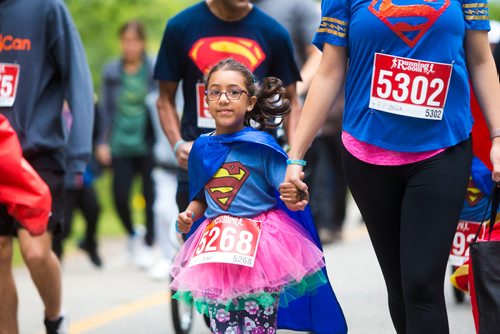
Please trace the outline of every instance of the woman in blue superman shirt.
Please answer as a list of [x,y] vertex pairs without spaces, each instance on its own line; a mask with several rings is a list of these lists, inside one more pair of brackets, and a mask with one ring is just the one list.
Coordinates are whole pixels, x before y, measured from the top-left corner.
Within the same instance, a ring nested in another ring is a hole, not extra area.
[[[465,195],[472,157],[470,134],[473,123],[469,103],[469,79],[488,123],[493,144],[491,154],[494,181],[500,181],[500,90],[487,35],[489,29],[488,6],[484,0],[324,0],[322,4],[322,21],[313,42],[323,53],[322,61],[309,91],[289,156],[293,159],[301,159],[345,83],[345,105],[343,119],[343,164],[348,185],[364,219],[386,283],[391,317],[397,333],[449,333],[443,288],[447,261]],[[287,168],[286,181],[291,181],[301,188],[305,187],[300,178],[301,166],[292,165]]]

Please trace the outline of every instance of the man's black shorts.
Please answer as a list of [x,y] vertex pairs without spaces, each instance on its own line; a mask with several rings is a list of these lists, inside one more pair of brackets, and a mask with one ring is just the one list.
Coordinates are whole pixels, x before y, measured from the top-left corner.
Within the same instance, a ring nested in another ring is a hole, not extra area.
[[[58,171],[39,169],[37,172],[49,187],[52,197],[52,210],[48,225],[48,231],[52,232],[55,235],[62,232],[64,212],[64,172]],[[17,236],[17,230],[22,227],[14,218],[8,215],[6,207],[4,205],[0,205],[0,236]]]

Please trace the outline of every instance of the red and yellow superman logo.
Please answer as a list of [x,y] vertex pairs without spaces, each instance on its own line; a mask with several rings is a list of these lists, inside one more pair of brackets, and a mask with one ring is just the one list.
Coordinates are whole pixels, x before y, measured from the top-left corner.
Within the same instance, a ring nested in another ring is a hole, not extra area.
[[211,197],[223,210],[227,210],[249,175],[249,170],[239,162],[229,162],[222,165],[205,187]]
[[[429,4],[395,5],[392,0],[373,0],[368,9],[383,22],[408,45],[413,48],[423,36],[447,8],[450,4],[450,0],[445,0],[440,6],[436,7]],[[412,20],[410,24],[410,19]]]
[[215,64],[219,61],[226,58],[232,58],[248,67],[253,72],[267,57],[260,46],[256,41],[249,39],[237,37],[221,36],[213,37],[202,38],[195,42],[188,53],[190,57],[199,69],[201,71],[205,73]]
[[477,188],[472,178],[470,176],[467,188],[466,199],[467,203],[471,206],[475,206],[484,196],[482,192]]

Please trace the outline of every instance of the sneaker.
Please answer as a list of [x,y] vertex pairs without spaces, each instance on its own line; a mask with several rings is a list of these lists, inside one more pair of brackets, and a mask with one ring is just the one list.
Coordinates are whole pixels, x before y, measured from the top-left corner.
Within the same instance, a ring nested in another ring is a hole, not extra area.
[[79,242],[79,248],[86,252],[92,264],[98,268],[102,267],[102,261],[100,257],[97,252],[97,248],[95,247],[91,247],[86,243],[83,240]]
[[46,319],[44,320],[44,324],[46,328],[46,334],[68,334],[69,332],[69,322],[66,316],[61,316],[59,319],[55,320],[50,320]]
[[149,275],[152,279],[160,281],[162,281],[168,278],[169,277],[169,273],[172,262],[169,260],[165,258],[161,258],[149,271]]
[[145,245],[143,245],[137,254],[137,256],[135,260],[135,264],[140,268],[146,270],[150,269],[153,265],[155,261],[155,254],[153,248],[149,246]]

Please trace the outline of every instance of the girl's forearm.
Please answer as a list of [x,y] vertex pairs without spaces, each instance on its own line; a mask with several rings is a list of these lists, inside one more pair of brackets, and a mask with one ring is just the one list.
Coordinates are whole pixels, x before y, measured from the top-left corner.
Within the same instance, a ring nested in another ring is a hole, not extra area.
[[194,215],[193,220],[197,220],[199,218],[204,215],[207,205],[205,201],[199,200],[194,200],[189,203],[189,204],[186,210],[187,211],[191,211]]

